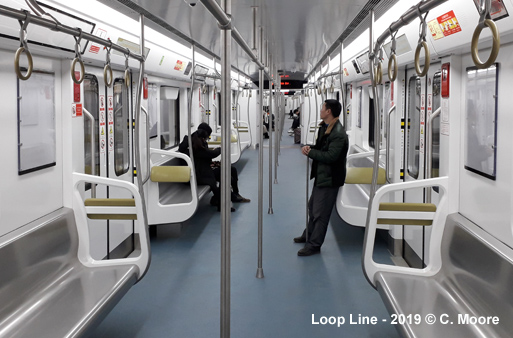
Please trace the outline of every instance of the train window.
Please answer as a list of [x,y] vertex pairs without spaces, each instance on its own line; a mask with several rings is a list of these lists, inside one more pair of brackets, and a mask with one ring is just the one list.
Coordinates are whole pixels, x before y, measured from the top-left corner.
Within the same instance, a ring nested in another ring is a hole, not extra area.
[[148,87],[148,103],[149,125],[149,138],[154,138],[158,136],[158,98],[157,93],[158,87],[154,84],[150,84]]
[[[432,161],[431,176],[432,178],[439,177],[439,170],[440,148],[440,115],[432,120]],[[433,80],[432,89],[432,114],[441,106],[441,73],[437,72],[434,76]]]
[[357,89],[358,99],[358,104],[357,109],[358,107],[357,116],[356,127],[361,128],[362,109],[363,99],[363,92],[362,87],[358,87]]
[[165,87],[161,88],[160,111],[160,130],[162,142],[161,146],[164,150],[178,145],[180,141],[179,127],[180,123],[179,116],[179,92],[178,88]]
[[496,135],[497,115],[497,101],[498,63],[486,69],[467,68],[466,103],[466,119],[465,148],[464,152],[465,156],[464,167],[468,170],[493,180],[495,180],[496,174],[496,147],[497,139]]
[[34,71],[30,79],[26,81],[18,80],[18,173],[21,175],[38,170],[56,165],[56,138],[55,115],[55,75],[52,73]]
[[130,132],[130,117],[128,99],[128,89],[124,83],[124,79],[116,79],[113,86],[114,90],[114,162],[116,175],[120,176],[128,172],[129,169],[130,159],[129,136]]
[[[94,75],[86,74],[84,80],[84,108],[94,117],[94,137],[95,147],[94,151],[95,163],[95,174],[100,175],[99,136],[99,91],[98,80]],[[84,117],[84,143],[85,165],[85,174],[92,174],[91,167],[92,160],[91,147],[91,122],[89,119]],[[89,185],[86,190],[91,186]]]
[[421,79],[416,76],[410,77],[408,88],[408,116],[407,149],[407,164],[408,174],[413,178],[417,179],[419,175],[419,165],[420,133],[420,121],[421,99]]

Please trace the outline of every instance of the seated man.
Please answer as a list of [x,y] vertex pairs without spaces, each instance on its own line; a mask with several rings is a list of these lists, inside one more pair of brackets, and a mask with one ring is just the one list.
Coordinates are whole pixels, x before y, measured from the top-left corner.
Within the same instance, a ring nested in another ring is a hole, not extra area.
[[[198,130],[191,135],[193,150],[196,175],[198,184],[205,184],[210,186],[214,195],[210,201],[211,205],[219,206],[220,202],[220,190],[216,183],[220,181],[220,167],[216,167],[212,168],[212,159],[220,155],[222,148],[210,149],[208,147],[207,141],[212,131],[209,125],[205,123],[201,123],[198,127]],[[239,193],[238,184],[238,176],[237,169],[233,166],[231,166],[231,187],[232,185],[231,201],[240,203],[243,202],[250,202],[250,200],[241,196]],[[188,136],[186,135],[179,146],[179,152],[183,153],[190,156],[189,151]]]
[[288,133],[293,134],[294,130],[300,126],[300,113],[298,109],[295,109],[294,112],[294,117],[293,115],[294,120],[291,127],[288,131]]

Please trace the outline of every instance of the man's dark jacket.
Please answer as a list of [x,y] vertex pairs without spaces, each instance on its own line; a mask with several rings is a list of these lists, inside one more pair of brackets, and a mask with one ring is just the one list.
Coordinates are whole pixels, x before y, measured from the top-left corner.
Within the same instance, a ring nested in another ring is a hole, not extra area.
[[311,178],[315,178],[314,186],[321,187],[339,187],[344,185],[346,174],[346,160],[349,144],[347,134],[345,129],[342,125],[337,116],[330,124],[327,128],[324,122],[320,123],[320,128],[316,143],[311,149],[308,156],[313,159],[311,174]]

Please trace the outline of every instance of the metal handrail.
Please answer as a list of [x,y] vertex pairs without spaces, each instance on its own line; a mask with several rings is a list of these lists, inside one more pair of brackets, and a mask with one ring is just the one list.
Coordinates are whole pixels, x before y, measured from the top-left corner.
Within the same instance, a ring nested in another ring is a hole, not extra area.
[[147,169],[146,176],[142,181],[143,186],[149,179],[150,177],[151,166],[150,163],[150,143],[148,138],[149,132],[149,115],[147,110],[142,105],[141,108],[143,112],[146,116],[146,137],[147,157]]
[[[81,34],[83,39],[102,45],[106,47],[110,47],[122,53],[128,53],[129,56],[141,62],[145,60],[143,55],[136,54],[124,47],[113,43],[109,40],[103,39],[89,33],[83,32],[79,29],[63,25],[52,20],[41,17],[30,15],[30,23],[48,28],[55,31],[60,32],[77,37]],[[6,6],[0,5],[0,15],[23,21],[31,14],[24,11],[11,8]]]
[[[427,122],[426,131],[426,157],[425,174],[425,178],[427,179],[431,178],[432,160],[432,155],[433,147],[432,142],[433,142],[432,138],[432,134],[433,130],[432,125],[433,120],[440,115],[441,111],[441,106],[435,112],[430,115]],[[426,203],[431,203],[431,198],[432,192],[430,188],[426,192]]]
[[[90,130],[91,138],[90,143],[91,141],[91,175],[96,176],[95,170],[96,168],[95,147],[95,120],[92,114],[84,107],[83,106],[83,111],[85,115],[90,121],[91,125]],[[91,196],[92,198],[96,198],[96,185],[93,183],[91,183]]]

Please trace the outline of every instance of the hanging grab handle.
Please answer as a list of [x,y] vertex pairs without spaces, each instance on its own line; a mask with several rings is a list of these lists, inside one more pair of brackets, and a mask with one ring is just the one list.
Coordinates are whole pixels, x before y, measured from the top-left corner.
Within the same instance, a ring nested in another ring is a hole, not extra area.
[[[25,22],[19,20],[20,28],[20,46],[17,50],[15,54],[14,68],[16,74],[20,80],[28,80],[32,74],[33,68],[33,61],[32,56],[28,48],[27,32],[26,30],[30,20],[30,15],[27,11]],[[20,66],[20,58],[22,53],[26,54],[28,65],[27,71],[25,75],[22,74]]]
[[382,67],[383,55],[383,51],[380,47],[380,49],[377,56],[376,57],[376,61],[377,65],[375,71],[375,79],[376,85],[378,85],[382,84],[383,74]]
[[[471,46],[471,50],[472,58],[474,63],[478,69],[485,69],[491,66],[495,61],[498,55],[500,47],[500,35],[497,27],[494,22],[491,18],[490,14],[491,0],[482,0],[480,8],[480,20],[474,32],[472,39]],[[493,43],[491,52],[489,57],[487,61],[483,62],[480,60],[478,52],[478,45],[480,34],[482,30],[485,26],[491,29],[493,39]]]
[[129,59],[130,55],[130,51],[131,50],[127,49],[127,54],[125,54],[125,75],[124,73],[125,84],[127,88],[130,87],[131,80],[130,76]]
[[105,85],[110,88],[112,84],[113,80],[113,72],[110,63],[111,62],[110,57],[112,45],[112,42],[111,45],[107,48],[106,61],[103,72],[104,80]]
[[390,26],[389,28],[391,37],[391,49],[390,56],[388,64],[388,76],[390,81],[393,82],[396,80],[398,73],[398,65],[396,55],[396,36],[398,31],[392,34],[392,30]]
[[[79,84],[83,82],[85,75],[85,69],[80,50],[81,50],[81,46],[80,44],[82,37],[82,31],[80,28],[76,28],[79,30],[79,35],[78,37],[74,37],[76,42],[75,47],[75,57],[72,62],[71,69],[71,77],[74,83]],[[80,67],[80,72],[81,74],[79,79],[76,78],[75,71],[75,67],[77,62],[79,63]]]
[[[423,18],[420,12],[420,7],[416,7],[421,21],[419,28],[419,39],[417,47],[415,53],[415,66],[416,72],[419,77],[424,77],[427,73],[429,69],[430,63],[430,54],[428,46],[426,40],[426,35],[427,27],[426,18],[428,14],[428,11]],[[425,58],[424,63],[424,69],[420,69],[420,53],[421,49],[424,49],[424,54]]]

